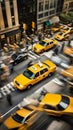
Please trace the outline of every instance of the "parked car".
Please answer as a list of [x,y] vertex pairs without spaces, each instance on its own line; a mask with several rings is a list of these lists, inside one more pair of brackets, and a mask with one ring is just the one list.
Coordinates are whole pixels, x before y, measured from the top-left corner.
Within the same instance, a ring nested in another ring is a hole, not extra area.
[[64,26],[62,25],[57,24],[51,27],[53,28],[51,30],[54,32],[56,32],[60,30],[61,28],[62,30]]
[[24,127],[25,129],[26,130],[26,128],[29,128],[35,120],[35,116],[37,120],[38,114],[40,114],[39,111],[35,110],[31,107],[29,106],[31,105],[28,105],[18,110],[6,119],[3,124],[4,125],[3,129],[4,127],[10,130],[14,129],[17,130],[23,130]]
[[56,65],[54,63],[49,60],[46,60],[42,62],[38,61],[40,62],[34,64],[29,67],[21,74],[20,74],[14,78],[14,87],[20,90],[24,90],[23,89],[29,88],[33,85],[44,79],[52,74],[56,71]]
[[57,116],[61,116],[65,115],[63,116],[68,115],[69,116],[73,116],[73,97],[65,95],[60,94],[48,93],[46,95],[42,97],[40,104],[38,106],[40,111],[41,110],[42,110],[46,112],[50,115]]
[[73,66],[70,66],[69,68],[62,70],[59,76],[59,80],[63,82],[64,83],[66,88],[68,88],[72,93],[73,91]]
[[43,52],[57,45],[58,43],[58,41],[54,39],[50,38],[50,39],[47,38],[41,41],[41,42],[34,45],[32,49],[34,52],[38,54]]
[[28,56],[27,52],[22,53],[24,52],[16,52],[12,54],[11,57],[14,65],[15,65],[23,61],[28,58]]
[[66,39],[71,35],[64,32],[61,32],[59,33],[55,36],[55,40],[56,39],[60,41],[61,41]]
[[63,31],[61,32],[68,34],[73,33],[73,27],[67,27],[63,28]]
[[73,57],[73,48],[69,47],[66,47],[64,50],[64,54],[69,56],[72,57]]

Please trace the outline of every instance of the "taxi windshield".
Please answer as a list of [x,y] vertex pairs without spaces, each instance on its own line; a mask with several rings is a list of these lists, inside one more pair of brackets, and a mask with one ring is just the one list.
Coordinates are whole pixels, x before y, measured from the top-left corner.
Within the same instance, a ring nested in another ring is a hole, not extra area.
[[39,43],[41,44],[39,45],[46,46],[47,44],[47,43],[43,41]]
[[69,98],[65,96],[61,96],[62,99],[61,100],[59,104],[57,106],[59,111],[60,110],[65,110],[68,106],[70,102]]
[[20,123],[24,123],[25,122],[25,118],[21,116],[16,113],[16,115],[15,113],[12,117],[16,122]]
[[33,72],[28,69],[26,69],[23,73],[23,75],[30,79],[33,79],[35,75]]
[[63,33],[58,34],[61,36],[62,36],[66,35]]

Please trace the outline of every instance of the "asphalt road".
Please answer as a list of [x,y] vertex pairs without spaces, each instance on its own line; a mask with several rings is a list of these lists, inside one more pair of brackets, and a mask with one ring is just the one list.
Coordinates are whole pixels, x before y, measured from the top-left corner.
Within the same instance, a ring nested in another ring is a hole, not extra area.
[[[17,103],[18,105],[22,100],[23,98],[28,96],[35,92],[37,90],[42,86],[46,84],[52,79],[56,76],[54,74],[53,76],[49,78],[49,77],[47,78],[35,85],[29,90],[21,91],[15,90],[15,91],[11,93],[12,99],[12,106],[9,105],[7,101],[6,96],[2,97],[4,98],[0,100],[0,114],[1,112],[4,116],[4,120],[12,113],[15,111],[16,111],[17,107]],[[64,129],[68,130],[72,130],[72,126],[73,127],[68,120],[70,119],[68,117],[67,120],[61,119],[63,118],[58,118],[50,116],[49,115],[47,119],[46,115],[45,118],[43,115],[40,121],[39,119],[36,123],[36,124],[33,125],[30,130],[52,130],[56,129],[57,130],[57,128],[58,127],[58,129],[59,130],[64,130]],[[26,68],[29,61],[30,58],[31,60],[30,56],[29,59],[17,65],[14,69],[14,70],[13,74],[9,77],[8,81],[4,83],[4,85],[9,82],[13,81],[14,77],[23,72],[24,69]],[[57,92],[60,93],[65,94],[73,96],[66,88],[62,88],[61,91]],[[45,57],[40,56],[39,58],[42,60],[43,58],[43,60],[47,57],[43,56]],[[44,123],[42,119],[42,118],[44,118]],[[59,126],[61,127],[59,127],[56,125],[59,125]],[[61,126],[60,125],[60,124],[62,124]],[[36,62],[36,59],[35,60]],[[54,122],[56,123],[53,123]]]

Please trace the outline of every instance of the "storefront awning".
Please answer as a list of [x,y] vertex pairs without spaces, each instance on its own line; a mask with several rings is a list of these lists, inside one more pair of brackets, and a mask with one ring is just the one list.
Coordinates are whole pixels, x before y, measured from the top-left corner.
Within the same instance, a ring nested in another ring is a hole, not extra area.
[[12,31],[6,33],[7,38],[8,37],[16,34],[21,32],[21,30],[19,29]]
[[46,26],[50,26],[50,24],[51,26],[50,21],[46,21],[45,24]]
[[59,22],[60,20],[58,16],[55,16],[53,17],[49,20],[51,24],[54,24]]

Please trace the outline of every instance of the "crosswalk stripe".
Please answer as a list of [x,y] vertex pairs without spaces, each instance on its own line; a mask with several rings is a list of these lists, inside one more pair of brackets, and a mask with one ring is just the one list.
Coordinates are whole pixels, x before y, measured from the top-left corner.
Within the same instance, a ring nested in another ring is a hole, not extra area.
[[6,86],[5,86],[1,88],[1,91],[4,96],[8,94],[9,93],[11,93],[11,91],[15,91],[15,87],[14,89],[13,85],[14,87],[13,82],[8,83]]
[[15,89],[14,89],[12,84],[10,83],[8,84],[7,85],[7,86],[10,90],[15,91]]
[[1,87],[1,91],[4,96],[7,95],[6,87],[5,85],[2,89]]
[[32,51],[30,50],[28,55],[33,58],[36,59],[40,57],[40,56],[36,54]]
[[38,58],[34,56],[29,53],[28,55],[34,59],[36,59]]

